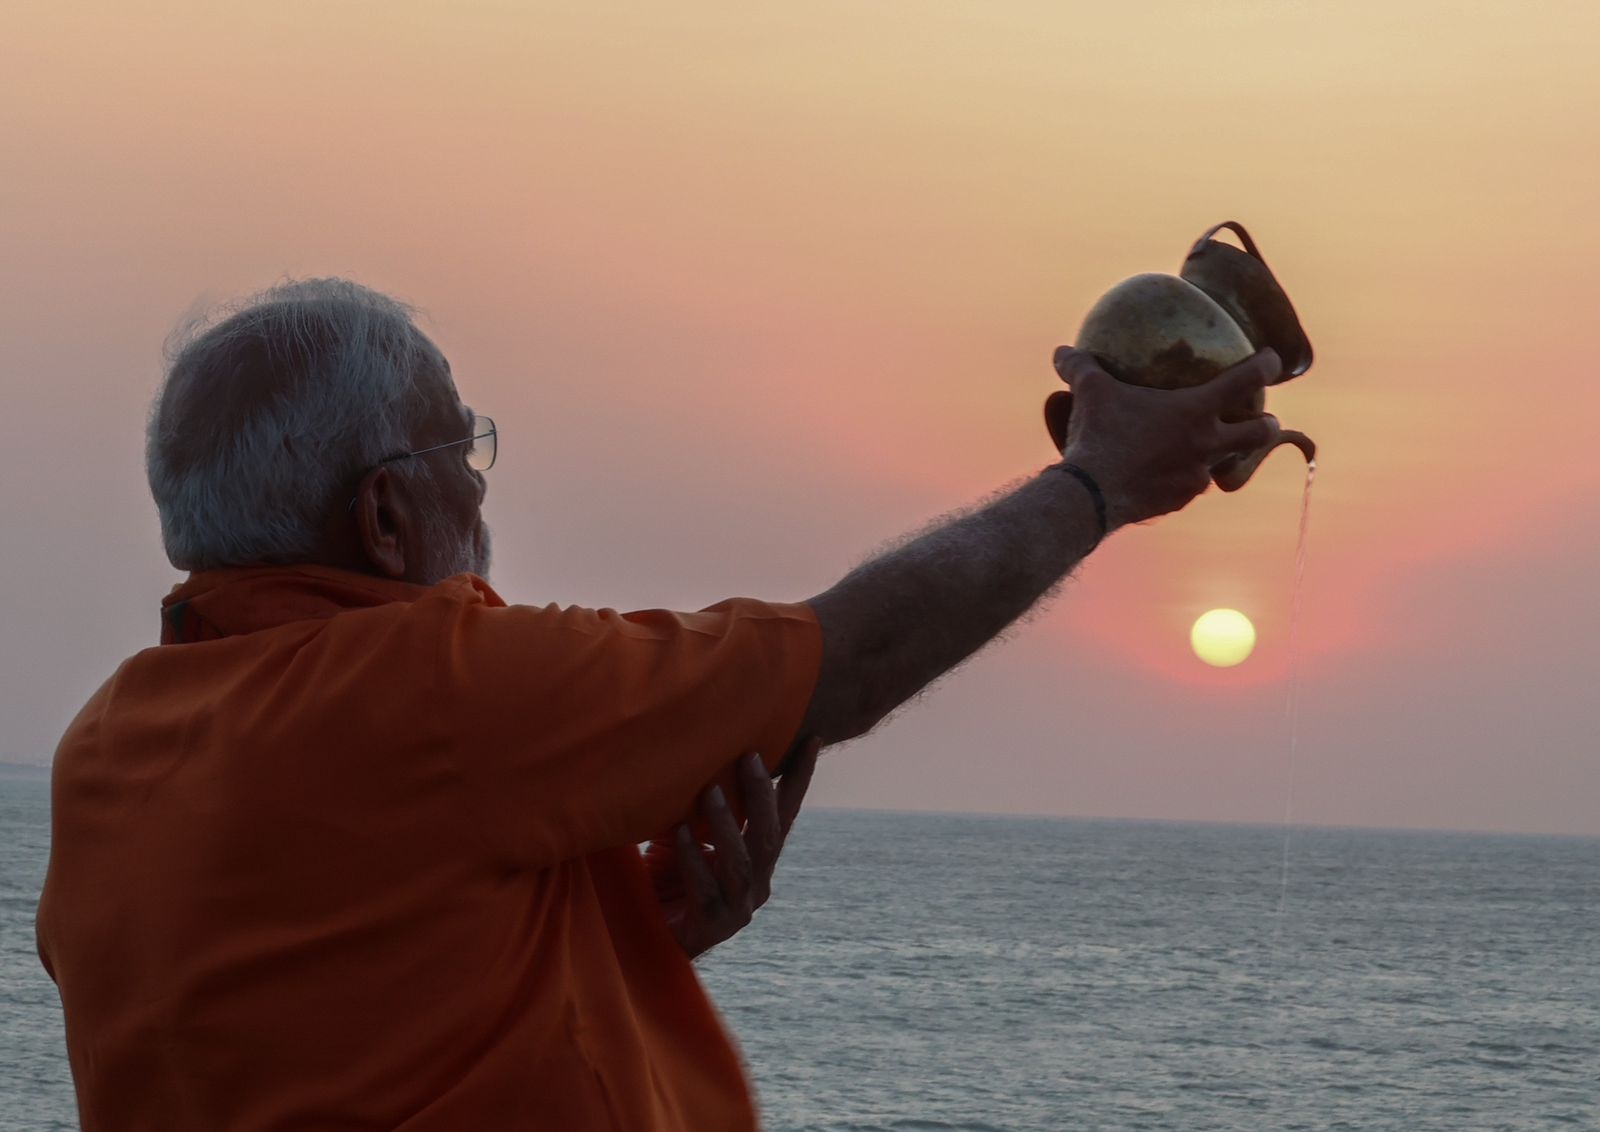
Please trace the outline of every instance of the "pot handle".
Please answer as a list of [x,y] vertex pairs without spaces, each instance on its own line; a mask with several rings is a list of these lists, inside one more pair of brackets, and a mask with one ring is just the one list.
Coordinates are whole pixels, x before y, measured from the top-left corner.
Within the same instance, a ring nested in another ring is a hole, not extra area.
[[1247,230],[1238,222],[1230,220],[1216,224],[1204,232],[1195,243],[1187,255],[1192,256],[1202,248],[1204,244],[1212,239],[1219,230],[1228,229],[1238,236],[1245,252],[1264,264],[1265,261]]
[[1223,492],[1234,492],[1243,487],[1271,452],[1281,445],[1290,444],[1298,448],[1309,463],[1314,461],[1316,452],[1315,443],[1303,433],[1293,430],[1283,430],[1277,440],[1269,446],[1247,454],[1231,457],[1212,468],[1212,480]]

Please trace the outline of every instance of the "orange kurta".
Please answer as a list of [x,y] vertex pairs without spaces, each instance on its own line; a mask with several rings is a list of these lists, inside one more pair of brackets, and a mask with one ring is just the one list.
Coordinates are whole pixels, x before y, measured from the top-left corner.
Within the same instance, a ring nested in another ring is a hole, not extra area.
[[794,739],[820,667],[820,631],[808,608],[735,600],[692,614],[506,606],[482,581],[464,575],[425,589],[312,566],[202,573],[167,600],[165,643],[128,659],[71,724],[55,757],[52,855],[37,921],[41,956],[60,988],[83,1128],[93,1130],[439,1129],[749,1130],[757,1123],[737,1055],[692,970],[664,923],[636,844],[683,818],[701,789],[749,749],[775,767]]

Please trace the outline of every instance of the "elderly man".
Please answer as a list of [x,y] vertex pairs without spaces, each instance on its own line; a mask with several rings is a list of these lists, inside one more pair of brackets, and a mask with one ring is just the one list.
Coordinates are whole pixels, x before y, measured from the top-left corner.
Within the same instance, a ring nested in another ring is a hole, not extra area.
[[329,280],[284,285],[189,333],[174,357],[148,424],[148,471],[169,558],[190,576],[163,602],[161,643],[125,661],[72,722],[55,757],[52,856],[37,923],[41,956],[60,988],[83,1128],[184,1130],[375,1129],[752,1129],[757,1121],[736,1054],[694,975],[690,956],[739,927],[760,900],[818,746],[857,736],[999,633],[1058,583],[1110,530],[1182,507],[1206,487],[1209,467],[1277,436],[1272,418],[1224,424],[1222,406],[1277,376],[1277,359],[1266,353],[1196,390],[1162,393],[1119,384],[1071,349],[1056,358],[1075,399],[1063,462],[862,566],[803,605],[733,599],[692,614],[504,604],[485,581],[490,548],[480,511],[497,440],[493,424],[461,403],[446,361],[398,303],[352,283]]

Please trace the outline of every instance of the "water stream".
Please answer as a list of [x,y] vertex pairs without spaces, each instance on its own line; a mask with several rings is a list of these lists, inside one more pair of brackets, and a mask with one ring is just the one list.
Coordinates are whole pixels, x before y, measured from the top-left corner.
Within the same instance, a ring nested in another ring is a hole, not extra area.
[[[1289,622],[1289,658],[1284,718],[1287,743],[1284,767],[1284,804],[1279,875],[1279,890],[1270,945],[1266,957],[1265,993],[1268,1009],[1267,1026],[1272,1034],[1271,1046],[1280,1052],[1287,1048],[1283,1030],[1288,1025],[1290,1004],[1280,999],[1282,979],[1280,950],[1286,914],[1294,813],[1294,783],[1298,749],[1298,710],[1301,658],[1300,636],[1303,604],[1304,579],[1308,553],[1309,508],[1316,467],[1315,459],[1308,461],[1298,534]],[[1274,1068],[1281,1071],[1282,1065],[1274,1059]]]
[[1276,912],[1272,951],[1276,955],[1286,908],[1294,808],[1294,781],[1298,748],[1298,716],[1301,657],[1300,638],[1303,607],[1304,581],[1308,552],[1309,510],[1317,463],[1313,459],[1308,462],[1297,541],[1289,627],[1289,663],[1283,725],[1287,734],[1287,753],[1285,767],[1285,800],[1280,868],[1280,890]]

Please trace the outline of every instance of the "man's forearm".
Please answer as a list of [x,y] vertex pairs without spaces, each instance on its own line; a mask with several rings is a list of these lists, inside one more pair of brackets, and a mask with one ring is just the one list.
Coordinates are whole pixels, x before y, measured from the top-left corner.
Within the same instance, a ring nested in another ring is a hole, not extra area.
[[1100,524],[1088,489],[1068,473],[1051,468],[981,508],[941,524],[856,569],[810,603],[821,624],[824,641],[822,669],[804,728],[827,743],[861,735],[901,704],[992,640],[1066,576],[1096,543]]
[[[911,696],[987,643],[1060,581],[1093,546],[1101,525],[1089,488],[1057,465],[986,506],[942,525],[859,568],[810,603],[823,627],[823,667],[802,732],[832,742],[862,734]],[[1065,347],[1056,350],[1055,365],[1072,393],[1063,453],[1093,476],[1104,493],[1105,519],[1111,529],[1178,510],[1207,488],[1213,468],[1230,457],[1271,448],[1281,440],[1281,429],[1269,414],[1238,420],[1238,404],[1259,404],[1266,385],[1281,374],[1281,362],[1267,349],[1200,386],[1179,390],[1146,389],[1115,380],[1089,354]]]

